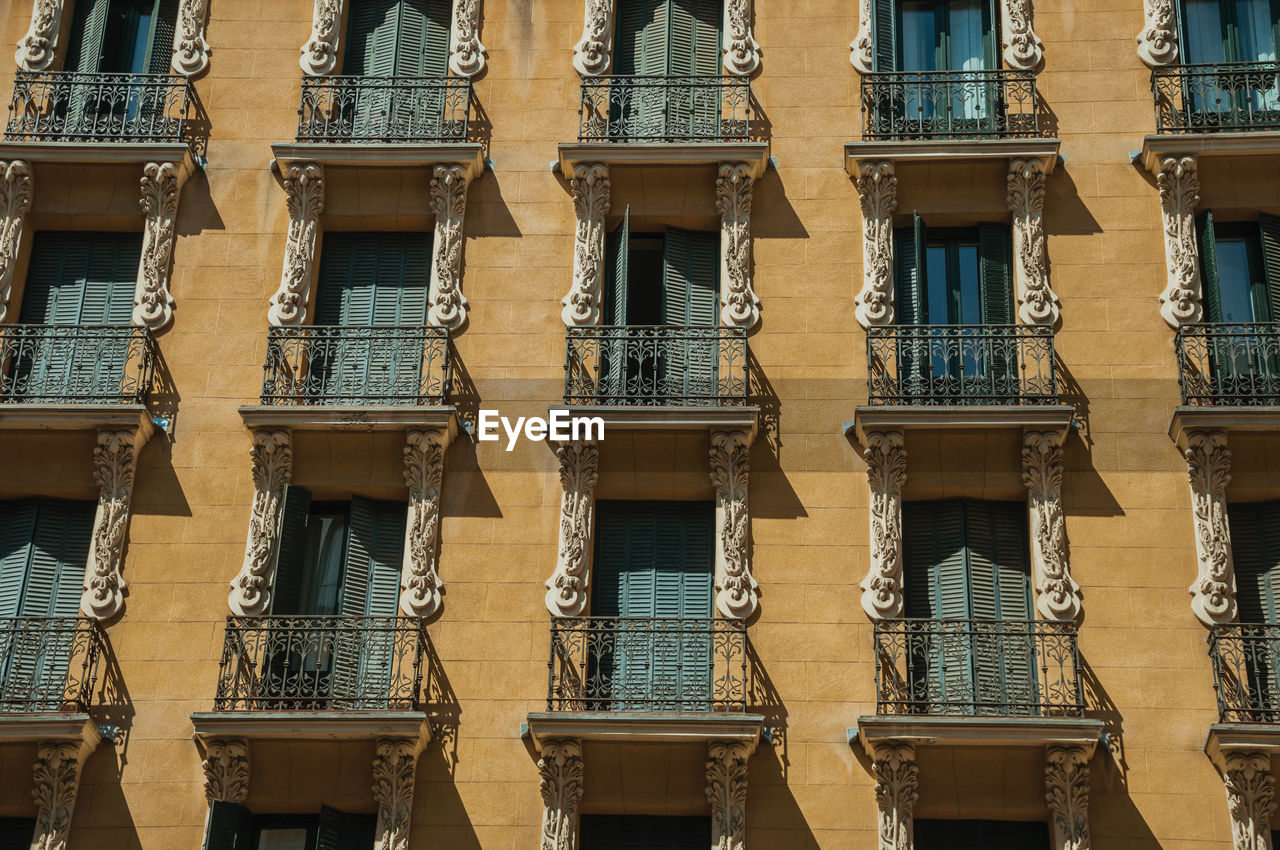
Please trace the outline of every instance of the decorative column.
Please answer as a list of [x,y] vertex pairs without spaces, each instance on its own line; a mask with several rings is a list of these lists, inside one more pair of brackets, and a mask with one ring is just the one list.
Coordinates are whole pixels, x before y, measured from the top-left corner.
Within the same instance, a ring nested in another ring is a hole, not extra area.
[[322,167],[313,162],[290,167],[284,183],[290,220],[281,282],[277,291],[271,298],[268,314],[269,323],[274,326],[301,325],[305,317],[312,279],[319,225],[318,221],[324,205],[324,175]]
[[301,49],[300,65],[305,75],[318,76],[330,74],[336,69],[338,58],[339,32],[342,15],[342,0],[315,0],[311,36]]
[[435,218],[432,265],[430,275],[428,320],[430,324],[444,327],[454,331],[466,321],[468,303],[461,289],[461,265],[464,242],[463,229],[468,183],[468,171],[463,165],[435,165],[430,183],[430,205]]
[[1145,14],[1145,28],[1137,36],[1137,52],[1144,63],[1153,68],[1176,63],[1179,55],[1174,8],[1174,0],[1144,0]]
[[205,742],[205,758],[202,763],[205,779],[205,796],[209,802],[217,801],[243,805],[248,796],[250,760],[248,742],[241,739],[218,739]]
[[189,77],[203,72],[208,66],[211,49],[205,37],[205,30],[209,0],[182,0],[178,12],[171,67],[176,72]]
[[913,808],[918,799],[917,782],[917,767],[915,761],[914,744],[900,741],[889,741],[875,745],[873,753],[873,769],[876,781],[875,791],[879,814],[879,850],[912,850],[914,841],[913,828]]
[[1265,751],[1228,751],[1222,754],[1222,773],[1230,812],[1234,850],[1272,850],[1270,820],[1276,808],[1274,780],[1270,765],[1270,755]]
[[142,249],[136,287],[132,320],[135,325],[145,325],[154,332],[164,328],[172,319],[174,300],[170,291],[170,277],[179,195],[183,180],[179,168],[172,163],[153,163],[146,164],[143,170],[140,205],[145,217]]
[[907,456],[902,432],[898,431],[868,432],[863,456],[867,463],[867,474],[871,497],[870,510],[870,559],[868,575],[861,583],[861,603],[864,611],[873,621],[901,617],[904,603],[902,573],[902,508],[901,491],[907,479]]
[[1188,588],[1193,597],[1191,606],[1198,619],[1207,626],[1232,622],[1237,616],[1232,549],[1227,513],[1226,488],[1231,479],[1230,470],[1231,455],[1225,431],[1193,431],[1187,435],[1187,446],[1184,452],[1190,482],[1198,564],[1197,580]]
[[1063,455],[1062,435],[1055,431],[1029,431],[1024,433],[1022,453],[1022,481],[1028,492],[1033,577],[1036,594],[1036,610],[1045,619],[1059,621],[1074,621],[1081,612],[1080,588],[1070,574],[1068,549],[1062,500]]
[[19,160],[8,162],[0,161],[0,240],[0,322],[4,322],[7,315],[7,307],[18,260],[26,216],[30,209],[32,201],[33,180],[30,168],[26,162]]
[[419,739],[399,739],[380,739],[376,743],[373,765],[373,794],[378,806],[374,850],[406,850],[409,846],[417,759],[423,744]]
[[1053,850],[1091,850],[1088,817],[1089,787],[1089,752],[1082,746],[1048,746],[1046,750],[1046,764],[1045,768],[1046,800],[1051,816],[1053,839]]
[[108,619],[118,613],[124,604],[123,592],[128,586],[122,576],[123,551],[130,510],[137,456],[148,437],[143,430],[100,431],[93,453],[94,479],[100,488],[82,594],[81,611],[86,616],[102,620]]
[[850,44],[850,62],[860,74],[867,74],[873,72],[873,52],[874,36],[871,18],[871,8],[872,0],[858,0],[858,30],[854,40]]
[[873,325],[888,325],[894,321],[894,252],[892,218],[897,206],[897,194],[898,184],[893,163],[889,161],[861,162],[856,183],[862,214],[863,244],[863,287],[855,299],[855,316],[864,329]]
[[1033,30],[1033,0],[1003,0],[1002,7],[1003,54],[1005,62],[1010,68],[1022,70],[1032,70],[1039,66],[1043,58],[1043,43]]
[[725,0],[723,18],[725,28],[724,65],[726,71],[730,74],[745,76],[754,72],[760,66],[760,46],[753,37],[751,24],[752,10],[752,0]]
[[1048,277],[1046,244],[1042,216],[1045,194],[1045,176],[1043,163],[1037,159],[1011,161],[1007,181],[1007,204],[1011,213],[1015,278],[1018,308],[1018,319],[1025,324],[1039,324],[1051,326],[1057,323],[1060,313],[1060,300],[1051,289]]
[[559,459],[562,494],[558,554],[555,571],[545,584],[546,590],[545,603],[552,616],[571,617],[580,615],[586,609],[593,536],[594,488],[598,479],[598,447],[594,441],[577,441],[560,445],[556,450]]
[[580,742],[571,740],[549,740],[542,743],[538,767],[540,775],[540,789],[544,805],[540,850],[576,850],[578,834],[578,807],[583,791],[583,762]]
[[60,31],[65,0],[33,0],[30,25],[26,34],[19,40],[15,56],[16,65],[20,71],[39,72],[54,69],[57,53],[57,41]]
[[607,73],[611,63],[611,52],[614,21],[614,0],[585,0],[584,25],[582,37],[574,47],[573,66],[581,76],[593,76]]
[[409,489],[409,503],[400,597],[400,611],[407,616],[430,617],[440,610],[442,585],[437,570],[440,499],[445,452],[449,443],[449,434],[446,430],[410,431],[407,436],[407,444],[404,450],[404,477]]
[[287,431],[254,431],[251,453],[255,491],[251,512],[245,558],[240,571],[232,582],[228,603],[232,613],[241,616],[263,615],[269,608],[275,551],[279,540],[281,516],[285,491],[291,477],[292,461],[291,437]]
[[748,619],[758,608],[757,582],[752,575],[749,550],[748,482],[751,435],[742,431],[716,431],[711,434],[710,464],[712,485],[716,493],[716,549],[715,572],[716,609],[724,617],[734,619]]
[[712,819],[712,850],[745,850],[746,817],[745,812],[748,776],[748,762],[751,752],[747,744],[739,742],[713,742],[708,745],[708,758],[706,763],[707,781],[706,797],[711,805]]
[[1198,251],[1194,219],[1199,187],[1195,156],[1168,156],[1160,159],[1157,181],[1161,202],[1168,278],[1166,288],[1161,297],[1161,315],[1170,326],[1176,329],[1181,324],[1201,321],[1203,315]]
[[486,63],[486,50],[479,38],[480,24],[480,0],[453,0],[453,11],[451,27],[449,67],[457,76],[474,77],[483,71]]
[[721,218],[721,279],[724,283],[722,288],[720,320],[723,325],[751,328],[759,321],[760,301],[753,290],[751,275],[751,245],[750,220],[754,179],[749,164],[720,164],[716,185],[716,205]]
[[610,207],[610,179],[607,165],[596,163],[576,165],[571,183],[576,219],[573,277],[571,289],[563,299],[562,319],[566,326],[590,326],[599,324],[601,316],[601,303],[605,257],[605,219]]
[[34,768],[34,787],[32,793],[38,809],[32,849],[37,850],[67,850],[69,832],[83,765],[92,748],[85,742],[39,743]]

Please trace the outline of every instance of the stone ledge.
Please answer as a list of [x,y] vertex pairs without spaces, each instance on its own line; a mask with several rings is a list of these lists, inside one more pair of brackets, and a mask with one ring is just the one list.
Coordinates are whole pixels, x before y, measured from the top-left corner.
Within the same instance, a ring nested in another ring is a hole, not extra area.
[[194,713],[190,716],[194,729],[194,737],[202,743],[212,739],[239,738],[249,740],[331,740],[338,741],[371,740],[382,738],[420,738],[424,743],[430,739],[430,728],[425,712],[403,711],[301,711],[283,712],[261,711],[220,712]]
[[423,429],[447,429],[451,440],[457,433],[457,416],[455,406],[375,405],[309,406],[305,405],[248,405],[237,408],[247,428],[275,428],[299,430],[326,430],[373,431]]
[[859,163],[867,161],[890,161],[896,163],[941,163],[953,161],[1032,159],[1041,160],[1046,174],[1051,174],[1058,162],[1061,143],[1057,138],[1044,137],[1027,139],[927,140],[893,141],[867,141],[846,143],[844,149],[846,171],[856,179],[859,175]]
[[1074,420],[1075,408],[1069,405],[864,405],[856,407],[854,421],[844,423],[844,434],[856,433],[859,440],[864,442],[868,431],[891,430],[1024,428],[1031,430],[1053,430],[1065,435]]
[[759,739],[763,726],[763,715],[743,714],[675,712],[567,712],[531,712],[527,718],[528,731],[536,748],[541,751],[542,741],[570,738],[585,741],[656,743],[731,741],[743,742],[753,749]]
[[87,714],[81,714],[51,713],[0,714],[0,744],[11,743],[79,743],[89,751],[96,749],[103,739],[99,728]]
[[483,145],[477,142],[471,143],[408,144],[398,143],[350,143],[279,142],[271,144],[272,155],[283,172],[292,166],[308,162],[326,166],[367,167],[427,167],[452,164],[467,166],[469,180],[481,176],[484,170]]
[[151,162],[175,164],[188,177],[194,169],[195,164],[189,145],[185,143],[102,142],[61,142],[0,140],[0,160],[20,159],[30,162],[93,165],[144,165]]
[[1198,430],[1255,431],[1280,431],[1280,406],[1232,406],[1208,407],[1179,405],[1175,407],[1168,431],[1170,438],[1180,446],[1184,446],[1187,432]]
[[918,745],[973,747],[1084,746],[1090,755],[1102,737],[1104,725],[1102,721],[1088,718],[1034,718],[943,716],[873,715],[858,717],[858,726],[850,730],[849,745],[860,742],[869,756],[873,756],[875,744],[891,741],[903,741]]
[[1144,137],[1142,147],[1135,157],[1153,174],[1159,173],[1159,159],[1168,156],[1193,155],[1204,157],[1222,156],[1226,157],[1280,155],[1280,132],[1274,131],[1256,132],[1179,134],[1152,134]]
[[559,170],[566,179],[573,176],[575,166],[579,164],[604,163],[613,166],[681,166],[718,165],[724,163],[746,163],[751,166],[753,179],[760,177],[767,167],[769,146],[767,142],[687,143],[578,142],[558,144]]
[[0,403],[0,430],[86,430],[136,428],[144,438],[149,437],[155,427],[145,405],[137,404],[104,405],[84,404],[34,404]]

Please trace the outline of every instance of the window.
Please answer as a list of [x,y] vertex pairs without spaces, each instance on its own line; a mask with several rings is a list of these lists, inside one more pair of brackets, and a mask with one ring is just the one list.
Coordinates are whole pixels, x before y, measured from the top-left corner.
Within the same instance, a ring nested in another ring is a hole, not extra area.
[[973,71],[997,67],[994,23],[996,16],[990,0],[903,0],[898,5],[898,15],[900,67],[885,70],[918,71]]
[[319,815],[253,815],[244,806],[215,800],[211,806],[204,850],[372,850],[375,838],[376,815],[350,814],[323,806]]
[[1236,578],[1240,623],[1280,625],[1280,501],[1258,503],[1239,503],[1227,505]]
[[704,850],[711,845],[711,821],[709,817],[689,816],[604,815],[582,815],[580,821],[580,847],[584,850],[657,850]]
[[418,77],[443,77],[447,75],[451,6],[449,0],[352,0],[348,14],[347,49],[343,73],[350,76],[407,78]]
[[1215,64],[1227,62],[1267,62],[1276,60],[1277,27],[1280,20],[1280,5],[1274,0],[1183,0],[1181,6],[1185,60],[1188,64]]
[[974,820],[935,820],[917,819],[914,823],[914,837],[916,850],[1050,850],[1050,839],[1048,825],[1042,822],[1021,822]]
[[84,73],[147,74],[165,74],[170,72],[170,67],[179,0],[79,0],[75,5],[67,69]]

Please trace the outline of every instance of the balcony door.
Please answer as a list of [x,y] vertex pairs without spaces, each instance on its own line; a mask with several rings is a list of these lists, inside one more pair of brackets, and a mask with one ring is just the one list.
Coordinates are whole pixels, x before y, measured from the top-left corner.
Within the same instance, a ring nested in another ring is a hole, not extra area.
[[354,122],[353,134],[359,138],[382,138],[387,141],[403,141],[440,136],[445,106],[445,90],[431,81],[446,77],[450,34],[451,0],[353,0],[349,10],[344,75],[363,78],[352,83],[351,96],[341,105],[344,120]]
[[66,69],[82,73],[129,74],[166,74],[170,68],[179,0],[77,0],[73,17],[70,44]]
[[[1193,111],[1192,124],[1205,130],[1245,128],[1268,115],[1273,117],[1280,108],[1280,93],[1277,89],[1276,63],[1280,28],[1280,0],[1182,0],[1181,7],[1183,61],[1188,64],[1220,66],[1187,78],[1184,99]],[[1240,63],[1269,63],[1261,68]]]
[[1228,504],[1228,511],[1239,611],[1239,631],[1234,639],[1221,640],[1219,654],[1224,663],[1223,680],[1232,686],[1228,700],[1239,703],[1236,707],[1246,711],[1253,722],[1280,723],[1280,637],[1275,627],[1280,626],[1280,501]]
[[712,618],[714,562],[714,504],[701,502],[603,501],[597,503],[591,617],[603,618],[588,658],[588,699],[592,710],[664,712],[707,710],[713,696]]
[[1025,624],[1033,617],[1026,507],[1022,502],[989,502],[963,499],[931,502],[906,502],[903,507],[905,617],[930,622],[908,632],[907,663],[912,710],[930,714],[1038,714],[1039,699],[1036,674],[1034,633]]

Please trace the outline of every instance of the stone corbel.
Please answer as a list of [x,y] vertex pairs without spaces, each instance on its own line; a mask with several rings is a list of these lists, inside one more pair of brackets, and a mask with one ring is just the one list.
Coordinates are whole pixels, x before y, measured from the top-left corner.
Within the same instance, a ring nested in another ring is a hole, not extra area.
[[759,322],[760,302],[753,289],[751,273],[751,240],[750,221],[754,181],[750,165],[741,163],[720,165],[716,185],[716,205],[721,218],[721,279],[723,283],[721,301],[721,323],[726,326],[751,328]]
[[26,215],[29,211],[32,203],[33,178],[28,164],[20,159],[9,162],[0,162],[0,217],[0,322],[4,322],[7,315],[7,307],[18,261]]
[[1079,746],[1051,746],[1046,747],[1045,784],[1045,798],[1051,817],[1053,850],[1091,850],[1088,818],[1089,786],[1089,750]]
[[249,747],[247,741],[239,739],[214,739],[204,743],[205,755],[202,766],[205,776],[205,797],[210,802],[217,801],[243,805],[248,796],[250,769]]
[[876,782],[875,792],[879,815],[878,850],[912,850],[914,841],[913,822],[913,808],[918,799],[918,776],[914,747],[911,743],[899,741],[887,741],[875,745],[873,753],[873,770]]
[[1019,320],[1025,324],[1056,325],[1060,315],[1060,300],[1050,287],[1047,266],[1047,256],[1042,214],[1044,205],[1046,176],[1043,163],[1037,159],[1011,161],[1007,181],[1007,202],[1012,221],[1014,267]]
[[706,794],[712,812],[712,850],[745,850],[746,818],[746,802],[748,778],[748,764],[752,749],[744,742],[711,742],[708,746],[708,756],[706,764],[707,782]]
[[1055,431],[1029,431],[1024,434],[1022,453],[1022,480],[1028,491],[1033,576],[1036,595],[1036,610],[1045,619],[1057,621],[1075,621],[1081,612],[1080,587],[1071,576],[1062,497],[1063,459],[1062,435]]
[[291,435],[285,431],[260,430],[254,432],[251,453],[255,490],[251,512],[245,558],[239,573],[232,582],[228,603],[233,614],[240,616],[256,616],[264,614],[269,608],[275,551],[279,541],[281,517],[285,492],[291,478],[292,458]]
[[1043,43],[1033,30],[1033,19],[1034,13],[1032,0],[1002,0],[1003,58],[1010,68],[1021,70],[1032,70],[1039,66],[1043,59]]
[[141,191],[140,206],[145,216],[142,250],[137,280],[132,320],[135,325],[144,325],[154,331],[164,328],[172,320],[174,301],[170,289],[170,279],[179,197],[185,173],[172,163],[151,163],[145,165],[140,183]]
[[722,616],[732,619],[748,619],[758,608],[758,585],[751,570],[748,497],[749,458],[752,435],[743,431],[717,431],[711,433],[710,466],[711,482],[716,494],[716,547],[715,570],[716,609]]
[[1227,436],[1225,431],[1193,431],[1188,434],[1184,456],[1186,460],[1191,491],[1198,569],[1197,579],[1190,587],[1193,611],[1203,624],[1210,626],[1235,621],[1237,614],[1232,549],[1227,513],[1226,488],[1231,479],[1230,471],[1231,453],[1227,446]]
[[456,330],[466,322],[468,303],[462,292],[461,266],[464,241],[464,219],[469,179],[467,167],[454,165],[435,165],[430,183],[430,205],[435,218],[432,263],[430,277],[428,320],[430,324]]
[[449,443],[449,433],[445,430],[411,431],[407,434],[407,444],[404,450],[404,477],[409,489],[409,509],[405,543],[399,605],[403,615],[428,618],[440,610],[443,584],[439,577],[437,567],[440,514],[440,500],[445,452]]
[[902,616],[904,601],[902,575],[902,507],[901,492],[907,477],[907,456],[902,432],[898,431],[868,432],[863,456],[867,463],[867,474],[871,497],[870,508],[870,561],[868,575],[861,583],[861,603],[865,613],[873,620],[896,618]]
[[409,847],[417,760],[423,746],[423,740],[415,738],[379,739],[376,743],[373,765],[373,794],[378,806],[374,848],[378,850],[405,850]]
[[208,67],[211,49],[205,37],[205,29],[208,11],[208,0],[182,0],[178,12],[171,67],[175,72],[188,76],[193,76],[202,72]]
[[892,218],[897,206],[897,194],[898,184],[893,163],[888,161],[861,162],[856,185],[859,196],[863,222],[863,287],[855,299],[855,316],[863,327],[892,324],[894,317],[894,252]]
[[341,21],[343,10],[343,0],[315,0],[310,38],[301,48],[300,66],[305,74],[312,76],[323,76],[331,73],[337,68]]
[[560,445],[556,450],[559,459],[562,496],[557,563],[554,574],[546,581],[545,604],[552,616],[565,617],[580,616],[587,606],[593,536],[594,488],[598,479],[598,447],[594,441],[577,441]]
[[1152,68],[1173,64],[1178,60],[1179,53],[1174,8],[1174,0],[1144,0],[1145,14],[1145,28],[1137,36],[1137,51],[1142,61]]
[[482,72],[486,63],[486,50],[479,38],[481,23],[481,0],[453,0],[453,11],[451,29],[449,67],[455,75],[466,77],[474,77]]
[[540,790],[544,806],[543,811],[540,850],[575,850],[578,842],[578,807],[582,797],[584,769],[581,746],[577,740],[549,740],[542,742],[538,764],[540,776]]
[[1275,785],[1270,756],[1266,751],[1232,750],[1221,753],[1220,764],[1227,797],[1232,829],[1233,850],[1272,850],[1271,829],[1271,818],[1276,809]]
[[860,74],[867,74],[873,72],[873,52],[874,36],[871,19],[871,8],[872,0],[858,0],[858,30],[855,38],[850,44],[850,62]]
[[89,742],[39,743],[34,768],[34,785],[32,793],[38,810],[32,847],[41,850],[67,850],[69,833],[83,765],[94,748]]
[[744,76],[752,74],[760,65],[760,47],[753,36],[751,24],[753,0],[725,0],[723,16],[725,30],[724,65],[726,71],[731,74]]
[[567,327],[598,325],[601,319],[601,306],[605,259],[605,219],[610,207],[610,179],[607,165],[597,163],[575,165],[571,184],[576,220],[572,287],[563,300],[562,320]]
[[1199,188],[1196,157],[1192,156],[1167,156],[1160,159],[1157,181],[1161,202],[1168,278],[1166,288],[1161,296],[1161,315],[1170,326],[1176,329],[1182,324],[1202,321],[1203,315],[1199,258],[1194,218]]
[[39,72],[56,69],[58,41],[64,8],[64,0],[33,0],[30,25],[25,35],[19,40],[14,59],[19,70],[30,72]]
[[290,219],[281,282],[278,289],[269,301],[268,322],[274,326],[301,325],[305,317],[312,280],[319,226],[319,218],[324,206],[324,174],[322,166],[313,163],[291,166],[283,182]]
[[581,76],[592,76],[606,74],[610,68],[614,21],[614,0],[585,0],[584,25],[581,40],[574,46],[573,66]]
[[105,621],[118,613],[124,604],[123,593],[127,586],[122,574],[124,544],[130,512],[137,457],[150,433],[149,429],[141,428],[137,430],[100,431],[93,453],[94,478],[100,489],[83,587],[81,610],[85,616]]

